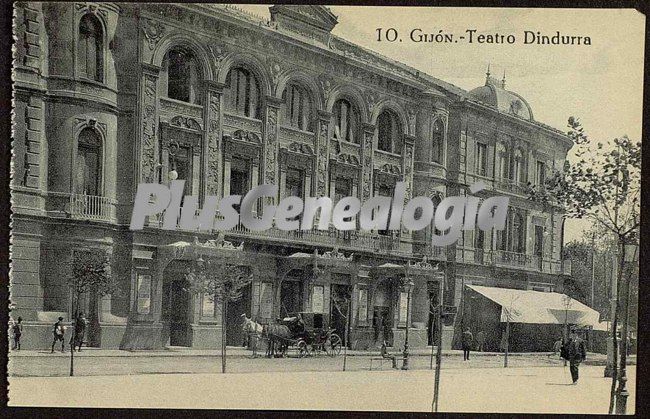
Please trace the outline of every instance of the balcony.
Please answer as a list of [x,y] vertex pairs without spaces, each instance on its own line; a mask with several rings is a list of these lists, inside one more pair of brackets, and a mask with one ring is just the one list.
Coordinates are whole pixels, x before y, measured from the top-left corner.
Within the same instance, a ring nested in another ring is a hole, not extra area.
[[541,258],[538,256],[521,253],[505,251],[494,251],[494,261],[496,265],[520,268],[525,268],[537,270],[541,270]]
[[523,196],[527,194],[527,184],[508,179],[499,179],[497,182],[497,190],[504,192]]
[[111,221],[112,217],[112,210],[114,201],[107,197],[86,195],[82,194],[70,194],[69,211],[70,217],[74,219],[104,221]]

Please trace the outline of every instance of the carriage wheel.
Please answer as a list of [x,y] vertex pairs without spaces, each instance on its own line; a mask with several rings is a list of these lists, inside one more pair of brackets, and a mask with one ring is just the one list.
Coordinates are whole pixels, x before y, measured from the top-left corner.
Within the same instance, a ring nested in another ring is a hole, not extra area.
[[301,358],[305,357],[310,355],[309,347],[305,341],[304,340],[300,340],[297,344],[298,353],[300,358]]
[[329,338],[325,345],[326,350],[328,355],[332,356],[336,356],[340,354],[342,346],[342,340],[337,334],[333,333]]

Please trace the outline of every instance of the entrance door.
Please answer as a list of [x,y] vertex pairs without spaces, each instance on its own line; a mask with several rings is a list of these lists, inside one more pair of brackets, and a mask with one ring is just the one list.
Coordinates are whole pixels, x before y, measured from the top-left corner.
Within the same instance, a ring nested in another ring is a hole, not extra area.
[[540,269],[542,265],[543,243],[543,234],[544,230],[543,226],[536,225],[535,230],[534,255],[538,256],[538,260]]
[[375,306],[373,316],[373,326],[375,333],[375,340],[379,343],[383,340],[387,341],[387,346],[393,346],[392,321],[389,307]]
[[331,315],[330,320],[331,318],[330,328],[335,329],[335,333],[339,335],[345,345],[348,343],[345,341],[346,335],[345,331],[348,317],[349,291],[349,285],[331,284],[331,306],[330,311]]
[[[428,331],[428,345],[435,345],[437,338],[436,334],[437,332],[437,314],[436,310],[439,309],[438,304],[439,304],[438,297],[439,292],[438,289],[430,289],[428,293],[429,299],[429,311],[427,331]],[[431,285],[435,286],[435,282]]]
[[301,282],[286,280],[282,282],[281,289],[281,297],[280,314],[281,318],[286,317],[290,313],[294,313],[302,311],[301,308],[301,294]]
[[232,346],[243,346],[245,336],[242,327],[243,321],[241,315],[245,313],[247,317],[251,318],[251,285],[249,284],[242,290],[242,294],[240,299],[236,301],[229,301],[227,309],[226,328],[227,335],[226,338],[227,345]]
[[189,285],[185,280],[174,280],[170,282],[169,291],[169,312],[170,346],[191,346],[190,327],[190,295],[187,289]]

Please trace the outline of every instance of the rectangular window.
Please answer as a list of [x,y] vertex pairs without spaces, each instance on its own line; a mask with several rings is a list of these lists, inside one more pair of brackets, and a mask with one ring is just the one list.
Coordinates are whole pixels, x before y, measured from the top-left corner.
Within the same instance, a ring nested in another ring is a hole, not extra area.
[[483,143],[477,143],[476,162],[476,173],[481,176],[487,176],[487,145]]
[[202,309],[201,313],[203,317],[214,317],[215,315],[215,307],[214,296],[206,294],[202,294]]
[[407,320],[408,300],[408,292],[402,291],[401,293],[400,291],[399,308],[399,322],[403,324],[406,324]]
[[324,313],[324,286],[314,286],[312,292],[312,311],[315,313]]
[[541,161],[538,161],[537,164],[536,168],[537,174],[537,183],[538,185],[543,186],[545,182],[545,163]]
[[361,323],[365,323],[367,319],[368,311],[368,298],[367,289],[359,289],[358,300],[358,321]]
[[351,179],[338,177],[335,181],[335,198],[334,205],[342,198],[351,196],[352,192],[352,184]]
[[149,314],[151,306],[151,275],[137,274],[137,314]]
[[286,174],[285,192],[285,196],[295,196],[304,199],[303,184],[304,186],[304,176],[303,171],[293,168],[288,168]]

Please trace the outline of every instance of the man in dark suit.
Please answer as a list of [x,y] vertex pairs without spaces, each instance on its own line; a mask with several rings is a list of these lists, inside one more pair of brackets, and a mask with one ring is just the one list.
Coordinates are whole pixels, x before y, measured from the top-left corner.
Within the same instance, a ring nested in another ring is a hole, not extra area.
[[586,347],[585,343],[577,334],[575,329],[572,329],[568,340],[564,345],[561,352],[564,359],[570,362],[570,370],[574,386],[577,383],[579,378],[579,366],[586,358]]

